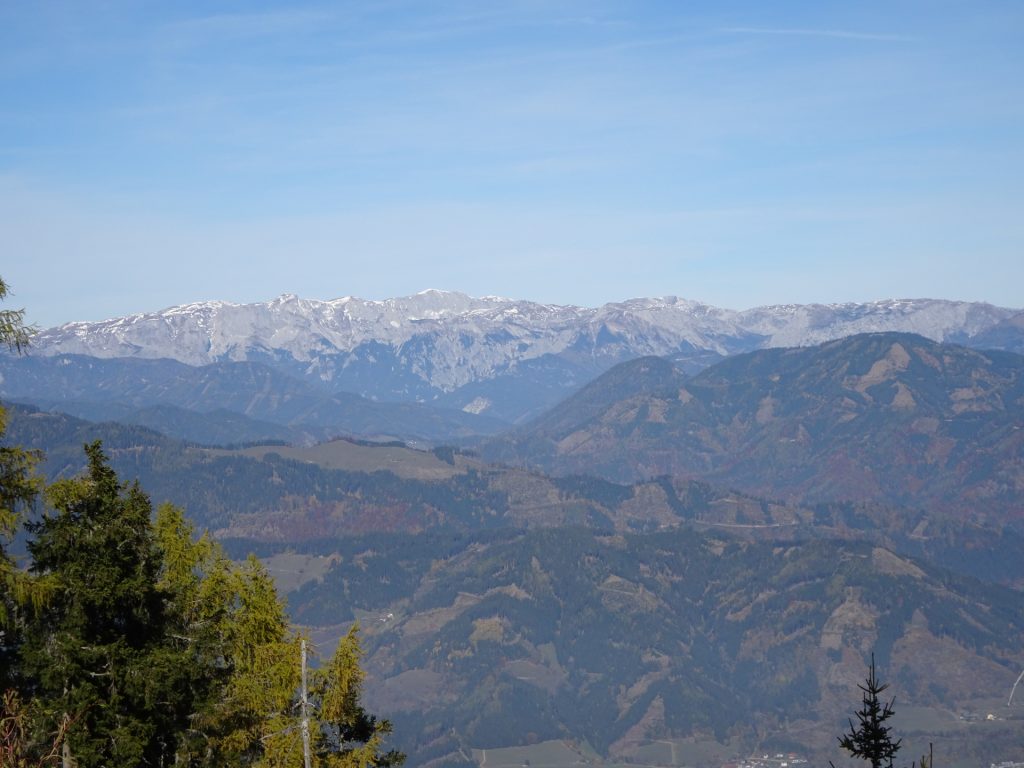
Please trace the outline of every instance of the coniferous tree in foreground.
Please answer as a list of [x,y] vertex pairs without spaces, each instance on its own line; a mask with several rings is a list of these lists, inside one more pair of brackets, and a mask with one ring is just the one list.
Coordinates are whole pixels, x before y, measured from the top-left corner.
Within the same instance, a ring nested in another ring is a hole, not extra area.
[[158,585],[167,598],[168,626],[171,642],[183,655],[187,671],[187,684],[191,694],[178,699],[179,714],[189,727],[179,738],[175,764],[181,766],[216,765],[215,736],[226,728],[214,716],[215,708],[221,704],[222,695],[234,668],[228,645],[232,630],[231,623],[237,604],[232,564],[207,534],[196,539],[192,526],[179,508],[164,503],[156,513],[155,534],[162,561]]
[[891,729],[886,723],[894,714],[893,709],[894,699],[886,703],[878,697],[888,688],[888,684],[880,683],[877,677],[874,656],[872,653],[868,677],[863,685],[858,686],[862,693],[862,707],[855,713],[858,722],[856,726],[851,719],[849,732],[838,739],[840,746],[854,757],[858,757],[871,763],[872,768],[892,768],[894,758],[901,746],[901,739],[892,740]]
[[111,768],[169,764],[176,751],[176,736],[186,728],[180,714],[190,708],[189,666],[183,653],[170,642],[167,596],[157,583],[161,562],[150,521],[151,502],[136,484],[124,486],[109,466],[98,443],[86,446],[88,469],[83,477],[57,481],[46,494],[55,511],[30,527],[32,571],[54,579],[55,588],[46,605],[27,621],[21,657],[23,669],[42,727],[47,733],[69,722],[61,754],[65,764]]
[[[20,677],[17,663],[22,636],[22,616],[40,606],[46,598],[49,580],[32,578],[19,568],[9,553],[7,544],[17,532],[25,511],[33,506],[41,488],[41,479],[33,473],[40,455],[17,446],[2,445],[0,449],[0,765],[4,768],[40,768],[56,764],[66,722],[42,739],[33,739],[33,725],[29,710],[15,686],[25,681]],[[28,344],[34,328],[24,325],[24,310],[0,310],[0,345],[7,346],[10,352],[21,353]],[[0,406],[0,439],[6,430],[6,410]],[[9,291],[6,283],[0,277],[0,300],[5,299]]]
[[[0,446],[0,692],[14,684],[13,668],[20,640],[19,626],[16,620],[21,606],[38,598],[39,594],[32,589],[32,582],[17,567],[7,550],[7,542],[13,538],[19,527],[23,511],[34,503],[40,487],[39,481],[32,473],[37,459],[35,455],[18,447]],[[0,437],[4,434],[6,423],[6,412],[0,406]]]
[[366,712],[360,701],[365,673],[361,666],[362,651],[358,639],[358,625],[354,625],[340,641],[334,655],[316,676],[314,687],[317,700],[316,741],[317,753],[324,768],[358,768],[369,765],[396,768],[404,763],[405,755],[394,750],[381,754],[383,738],[392,730],[388,720],[380,720]]
[[[39,601],[40,593],[32,589],[32,582],[17,568],[8,551],[7,544],[15,535],[19,527],[23,511],[34,503],[41,487],[39,479],[34,476],[34,467],[40,457],[35,453],[15,446],[0,446],[0,693],[13,684],[13,664],[19,641],[19,634],[16,619],[19,604]],[[0,310],[0,346],[5,346],[12,352],[21,352],[28,344],[33,329],[24,324],[24,310]],[[6,430],[6,411],[0,406],[0,439]],[[8,296],[8,287],[0,277],[0,301]]]
[[[0,344],[6,345],[11,352],[20,352],[28,346],[31,337],[36,331],[35,327],[26,325],[24,321],[24,309],[14,310],[6,309],[0,311]],[[7,285],[0,277],[0,300],[5,299],[10,291]]]

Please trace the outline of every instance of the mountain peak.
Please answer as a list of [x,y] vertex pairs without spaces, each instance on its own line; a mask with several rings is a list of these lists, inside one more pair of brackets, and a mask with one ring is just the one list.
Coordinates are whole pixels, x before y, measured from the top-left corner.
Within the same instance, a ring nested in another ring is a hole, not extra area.
[[459,410],[471,403],[498,402],[490,395],[470,389],[503,379],[519,383],[503,386],[501,398],[524,401],[502,417],[518,420],[537,412],[619,362],[650,355],[669,358],[693,372],[725,357],[757,349],[814,345],[858,333],[890,331],[913,332],[937,341],[971,342],[975,338],[1008,350],[1024,350],[1024,327],[1012,321],[1017,312],[980,303],[899,299],[862,304],[778,306],[737,311],[671,295],[654,298],[635,298],[594,308],[533,302],[430,288],[408,296],[377,300],[347,296],[329,301],[301,298],[289,292],[269,301],[245,304],[222,301],[203,301],[96,323],[74,323],[42,332],[35,338],[34,353],[44,355],[72,353],[104,358],[170,358],[190,365],[249,360],[271,363],[289,373],[332,388],[390,400],[442,399]]

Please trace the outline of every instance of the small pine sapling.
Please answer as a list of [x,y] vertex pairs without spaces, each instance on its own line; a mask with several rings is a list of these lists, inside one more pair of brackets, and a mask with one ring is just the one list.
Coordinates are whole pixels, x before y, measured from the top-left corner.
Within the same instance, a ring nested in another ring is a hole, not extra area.
[[894,699],[884,703],[879,697],[890,686],[879,682],[876,672],[874,654],[872,654],[868,677],[864,684],[858,686],[862,692],[862,706],[855,714],[858,721],[856,725],[850,720],[850,731],[838,738],[840,746],[854,757],[858,757],[871,763],[872,768],[892,768],[894,758],[901,746],[902,739],[893,740],[890,733],[891,729],[886,723],[893,715]]

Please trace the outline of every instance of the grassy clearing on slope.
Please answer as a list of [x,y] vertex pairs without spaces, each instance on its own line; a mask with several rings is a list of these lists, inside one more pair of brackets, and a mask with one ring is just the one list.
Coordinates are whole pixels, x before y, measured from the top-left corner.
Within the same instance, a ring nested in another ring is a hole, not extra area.
[[446,463],[432,452],[391,445],[368,445],[340,439],[309,447],[283,446],[255,446],[243,449],[210,451],[219,455],[242,455],[260,459],[269,454],[277,454],[284,458],[316,464],[323,468],[359,472],[389,471],[402,478],[424,480],[445,480],[465,471],[463,467]]

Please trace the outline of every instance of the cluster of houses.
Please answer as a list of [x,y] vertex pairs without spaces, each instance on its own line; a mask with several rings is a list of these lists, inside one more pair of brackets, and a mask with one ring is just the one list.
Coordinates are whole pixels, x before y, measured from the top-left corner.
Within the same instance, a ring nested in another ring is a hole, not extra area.
[[765,754],[758,756],[752,756],[740,761],[723,764],[720,768],[789,768],[808,763],[807,759],[796,753],[787,753]]

